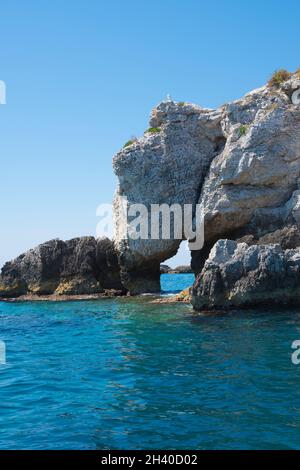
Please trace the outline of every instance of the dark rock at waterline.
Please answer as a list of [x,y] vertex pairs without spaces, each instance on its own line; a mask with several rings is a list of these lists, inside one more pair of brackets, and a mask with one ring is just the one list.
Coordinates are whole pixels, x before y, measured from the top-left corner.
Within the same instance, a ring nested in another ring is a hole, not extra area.
[[128,294],[133,295],[138,295],[144,293],[160,293],[160,267],[159,262],[153,261],[148,263],[147,263],[138,270],[134,269],[131,271],[122,269],[122,264],[120,267],[120,273],[122,285],[127,287]]
[[97,240],[96,255],[96,263],[99,281],[103,289],[110,289],[123,290],[120,277],[120,270],[118,261],[118,257],[115,248],[114,243],[109,239],[104,237]]
[[267,245],[249,245],[245,243],[240,243],[230,240],[219,240],[214,246],[201,272],[195,281],[192,291],[192,304],[196,310],[211,309],[225,309],[255,307],[300,306],[300,248],[284,250],[279,244]]
[[0,278],[0,298],[17,297],[30,294],[43,295],[80,295],[101,293],[105,289],[113,289],[122,290],[117,255],[114,248],[113,242],[105,238],[97,240],[93,237],[81,237],[66,241],[56,240],[49,241],[21,255],[15,259],[5,264],[2,270]]

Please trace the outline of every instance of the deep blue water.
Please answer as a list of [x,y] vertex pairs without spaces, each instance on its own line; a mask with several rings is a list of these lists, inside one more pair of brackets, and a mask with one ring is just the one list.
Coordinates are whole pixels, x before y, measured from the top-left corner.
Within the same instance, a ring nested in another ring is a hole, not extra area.
[[192,286],[195,278],[193,274],[178,274],[174,275],[170,274],[166,274],[161,276],[161,285],[162,293],[166,294],[170,293],[174,294],[179,292],[188,287]]
[[[7,449],[204,449],[300,449],[300,367],[291,364],[291,343],[300,337],[300,311],[262,312],[248,311],[215,315],[194,314],[188,305],[153,304],[148,297],[140,299],[120,299],[80,302],[0,304],[0,338],[7,343],[7,365],[0,367],[0,449]],[[169,275],[164,280],[164,290],[169,291],[171,286],[178,288],[189,282],[188,276],[182,279]]]

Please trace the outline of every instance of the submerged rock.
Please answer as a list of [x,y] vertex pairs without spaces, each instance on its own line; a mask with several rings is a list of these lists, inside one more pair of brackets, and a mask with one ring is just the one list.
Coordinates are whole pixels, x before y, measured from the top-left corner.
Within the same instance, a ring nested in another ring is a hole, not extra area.
[[167,304],[182,303],[186,303],[190,304],[191,300],[191,288],[187,288],[180,292],[180,293],[169,296],[159,298],[152,301],[152,303],[161,304]]
[[113,242],[105,238],[97,240],[92,237],[82,237],[66,241],[52,240],[41,245],[21,255],[16,259],[5,264],[2,270],[0,278],[0,297],[5,298],[29,295],[37,295],[41,296],[54,294],[59,295],[85,295],[102,293],[104,289],[122,289],[120,278],[117,255],[114,248]]
[[192,304],[196,310],[211,309],[224,309],[254,307],[272,307],[289,305],[294,306],[300,306],[300,248],[284,250],[278,244],[270,245],[254,245],[250,246],[245,243],[240,243],[230,240],[219,240],[214,246],[201,272],[198,276],[192,290]]

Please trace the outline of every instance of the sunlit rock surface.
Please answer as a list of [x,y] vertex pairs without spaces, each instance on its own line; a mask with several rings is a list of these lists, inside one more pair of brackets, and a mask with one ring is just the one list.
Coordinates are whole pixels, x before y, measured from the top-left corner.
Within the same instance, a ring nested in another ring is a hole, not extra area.
[[120,209],[122,197],[126,197],[129,204],[140,203],[148,207],[152,204],[200,204],[205,215],[205,244],[203,249],[192,252],[192,266],[195,273],[200,272],[214,243],[221,238],[241,239],[245,236],[249,243],[279,243],[284,248],[292,248],[299,245],[300,198],[300,106],[292,103],[292,95],[300,86],[300,78],[296,74],[277,87],[265,86],[249,93],[237,101],[227,104],[214,111],[185,103],[163,102],[151,114],[150,126],[154,129],[118,153],[114,159],[114,170],[119,180],[115,199],[116,245],[120,258],[122,281],[130,292],[135,293],[159,290],[159,264],[176,253],[181,240],[140,240],[124,239],[124,216]]
[[196,310],[225,309],[255,307],[300,306],[300,248],[287,250],[283,250],[279,245],[255,245],[249,246],[245,243],[240,243],[230,240],[219,240],[214,246],[201,272],[198,276],[192,290],[192,304]]

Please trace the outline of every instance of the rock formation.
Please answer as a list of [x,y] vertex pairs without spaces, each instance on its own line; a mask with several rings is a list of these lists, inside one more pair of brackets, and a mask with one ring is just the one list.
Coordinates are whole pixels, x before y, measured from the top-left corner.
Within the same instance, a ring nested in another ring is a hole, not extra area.
[[[195,271],[199,272],[211,246],[219,239],[223,237],[235,239],[249,235],[256,242],[265,236],[274,242],[284,242],[288,232],[298,231],[299,211],[300,141],[300,107],[291,103],[291,96],[294,90],[300,88],[300,79],[295,76],[277,88],[264,87],[249,94],[239,100],[224,107],[223,127],[227,142],[223,152],[213,160],[201,192],[199,202],[203,208],[205,216],[205,247],[202,253],[192,253],[193,257],[192,265]],[[297,232],[290,240],[292,246],[297,246],[299,237]]]
[[124,225],[126,226],[122,209],[122,198],[126,197],[129,205],[136,204],[144,204],[150,212],[150,204],[178,204],[182,205],[189,204],[196,206],[204,179],[211,162],[224,148],[225,140],[221,125],[222,111],[213,111],[189,104],[169,102],[164,102],[154,109],[151,116],[150,124],[151,128],[143,137],[119,152],[114,158],[113,167],[119,181],[114,203],[116,224],[116,247],[120,254],[121,276],[123,284],[131,293],[150,292],[156,292],[160,290],[160,263],[176,254],[182,239],[151,240],[124,238]]
[[211,309],[222,309],[256,307],[271,307],[300,305],[300,248],[295,249],[283,250],[279,244],[261,245],[254,245],[250,246],[245,243],[240,243],[230,240],[219,240],[214,246],[203,268],[194,285],[192,292],[192,304],[196,310]]
[[135,240],[124,238],[124,217],[120,209],[122,197],[126,196],[129,204],[142,203],[148,207],[152,204],[201,204],[204,213],[205,245],[203,249],[192,252],[192,267],[196,274],[200,272],[214,243],[221,238],[244,239],[250,243],[280,243],[283,248],[293,248],[299,245],[300,200],[300,105],[293,104],[292,95],[300,86],[300,78],[298,73],[276,86],[267,85],[248,94],[241,99],[223,106],[217,110],[204,109],[197,106],[183,103],[165,102],[153,110],[150,122],[151,129],[144,136],[122,150],[114,157],[114,169],[119,181],[115,201],[115,207],[117,234],[116,243],[119,254],[122,281],[130,292],[135,293],[159,290],[159,263],[174,255],[181,240]]
[[31,294],[44,295],[56,294],[61,295],[76,295],[101,293],[105,289],[122,289],[120,279],[117,255],[112,242],[105,238],[97,240],[91,236],[73,239],[65,242],[60,240],[51,240],[21,255],[14,260],[5,264],[0,277],[0,297],[4,298],[15,297]]
[[[98,241],[90,236],[65,242],[55,240],[39,246],[4,266],[0,280],[0,296],[22,295],[29,292],[41,295],[48,293],[71,294],[95,293],[108,288],[121,288],[132,294],[160,291],[160,263],[176,254],[181,241],[189,236],[185,233],[178,235],[171,226],[171,236],[163,240],[161,236],[149,238],[151,224],[147,214],[146,232],[142,238],[128,236],[129,221],[126,207],[136,204],[147,208],[149,212],[153,204],[183,207],[190,204],[195,219],[196,207],[201,206],[204,216],[205,245],[201,250],[192,251],[192,268],[196,275],[202,272],[196,281],[193,300],[195,306],[219,304],[218,298],[226,299],[226,305],[241,297],[231,285],[231,277],[215,272],[215,249],[210,256],[211,248],[221,239],[230,239],[242,244],[243,250],[258,256],[277,257],[277,250],[288,273],[291,265],[296,269],[292,250],[299,246],[300,202],[300,104],[295,98],[300,88],[300,73],[282,74],[267,85],[215,110],[203,108],[187,103],[163,102],[152,111],[149,128],[142,138],[129,141],[113,159],[113,166],[118,182],[114,203],[116,234],[114,244],[107,239]],[[247,305],[250,274],[240,271],[244,259],[239,253],[235,278],[233,266],[228,275],[241,282],[246,293],[242,300],[236,300],[236,305]],[[259,260],[253,271],[259,276],[267,271]],[[220,295],[213,290],[221,278],[226,284]],[[230,255],[236,257],[242,248],[236,248]],[[262,280],[259,289],[264,290],[268,282]],[[258,249],[255,245],[267,245],[271,247]]]

